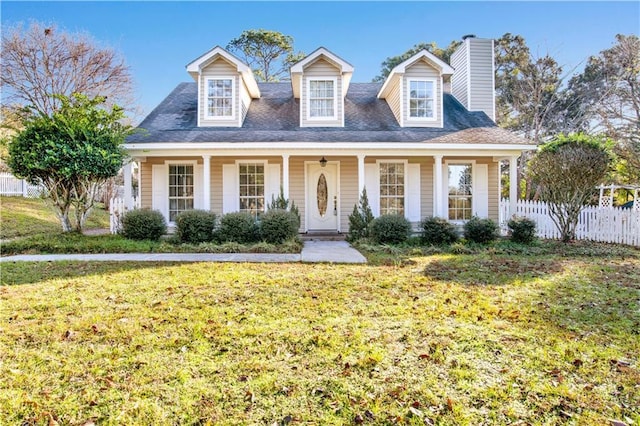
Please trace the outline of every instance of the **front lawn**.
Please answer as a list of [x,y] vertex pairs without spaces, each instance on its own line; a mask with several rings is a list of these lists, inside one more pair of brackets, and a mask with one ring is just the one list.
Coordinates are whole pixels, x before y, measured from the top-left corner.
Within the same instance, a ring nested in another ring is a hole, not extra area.
[[[56,217],[54,211],[41,198],[34,198],[12,197],[2,196],[0,199],[0,215],[2,219],[2,224],[0,227],[0,239],[8,239],[27,236],[38,236],[54,234],[60,234],[62,230],[60,223]],[[87,222],[86,228],[109,228],[109,213],[98,205],[93,211]]]
[[88,420],[100,424],[469,424],[609,424],[611,419],[640,425],[640,251],[580,246],[563,250],[543,246],[527,252],[492,248],[468,254],[413,254],[381,266],[351,266],[287,264],[3,263],[0,292],[0,418],[6,424],[85,424]]

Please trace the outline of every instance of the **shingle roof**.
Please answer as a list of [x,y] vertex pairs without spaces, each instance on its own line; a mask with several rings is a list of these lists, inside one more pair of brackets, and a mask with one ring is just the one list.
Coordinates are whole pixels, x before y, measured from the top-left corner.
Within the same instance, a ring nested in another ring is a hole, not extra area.
[[[299,99],[294,99],[291,84],[287,83],[259,83],[261,98],[252,100],[250,107],[242,127],[197,127],[197,83],[180,83],[138,126],[146,131],[134,134],[127,139],[127,143],[188,142],[390,142],[419,142],[423,141],[449,143],[495,143],[526,144],[527,141],[499,128],[482,112],[469,112],[450,94],[444,94],[444,128],[418,128],[400,127],[386,101],[376,97],[382,83],[351,83],[345,101],[345,127],[299,127]],[[469,128],[483,131],[468,132]]]

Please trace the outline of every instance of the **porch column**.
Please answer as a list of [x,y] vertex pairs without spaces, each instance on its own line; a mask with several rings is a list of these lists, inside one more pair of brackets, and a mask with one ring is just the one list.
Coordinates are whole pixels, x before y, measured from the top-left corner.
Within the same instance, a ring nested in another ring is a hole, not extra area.
[[210,173],[210,161],[211,155],[203,155],[203,183],[202,181],[203,187],[203,209],[207,211],[211,211],[211,201],[210,180],[211,182]]
[[434,217],[440,217],[445,218],[444,209],[444,203],[442,191],[443,183],[443,174],[442,165],[443,155],[435,155],[434,158],[435,164],[434,191]]
[[517,182],[518,158],[517,156],[512,156],[509,160],[509,176],[510,181],[509,188],[509,218],[515,214],[516,214],[517,208],[518,184]]
[[358,200],[360,199],[359,198],[362,193],[365,186],[365,165],[364,161],[365,155],[363,154],[358,154],[358,191],[359,189],[358,196]]
[[136,204],[139,208],[141,205],[142,200],[141,195],[142,178],[141,173],[141,164],[143,160],[139,159],[137,159],[137,191],[136,198],[137,196]]
[[284,198],[287,199],[289,198],[289,154],[283,154],[282,157],[283,162],[282,167],[282,186]]
[[124,184],[124,198],[125,208],[128,210],[132,210],[134,206],[133,200],[132,187],[132,162],[130,161],[125,164],[123,168]]

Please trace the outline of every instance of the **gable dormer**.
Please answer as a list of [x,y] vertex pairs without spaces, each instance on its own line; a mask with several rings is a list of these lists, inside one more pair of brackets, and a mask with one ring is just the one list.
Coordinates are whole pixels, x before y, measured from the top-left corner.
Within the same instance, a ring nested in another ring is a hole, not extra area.
[[300,127],[344,127],[344,101],[353,72],[353,66],[326,49],[321,47],[291,67],[291,80],[294,97],[300,100]]
[[260,98],[260,92],[251,68],[239,59],[218,45],[186,66],[187,71],[198,84],[198,109],[197,120],[198,126],[223,127],[241,127],[252,99]]
[[378,94],[378,98],[386,100],[401,127],[443,127],[443,86],[450,78],[454,71],[453,68],[425,49],[423,50],[393,68],[384,83]]

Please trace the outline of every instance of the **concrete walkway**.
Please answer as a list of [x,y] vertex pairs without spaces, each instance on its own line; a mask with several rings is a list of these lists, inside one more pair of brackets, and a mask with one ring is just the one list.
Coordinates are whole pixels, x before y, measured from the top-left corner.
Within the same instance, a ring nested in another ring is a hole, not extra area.
[[45,255],[20,255],[0,257],[0,263],[5,262],[26,261],[30,262],[71,261],[104,261],[163,262],[196,262],[277,263],[294,262],[317,263],[366,263],[366,259],[363,255],[343,241],[306,241],[300,254],[225,253],[216,254],[200,253],[140,253],[106,254],[67,254]]

